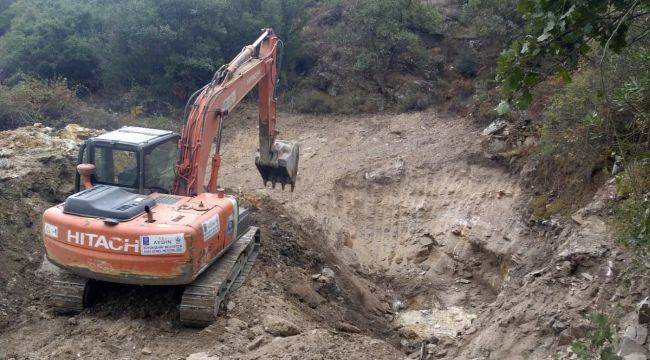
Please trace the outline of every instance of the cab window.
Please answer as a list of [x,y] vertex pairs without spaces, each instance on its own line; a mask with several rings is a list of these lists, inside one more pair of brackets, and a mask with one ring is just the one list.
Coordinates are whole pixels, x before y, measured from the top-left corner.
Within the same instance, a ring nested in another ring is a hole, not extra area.
[[177,138],[173,138],[160,144],[145,154],[144,167],[144,188],[154,191],[166,193],[171,192],[175,174],[175,167],[178,157],[178,151]]
[[124,187],[137,188],[138,180],[138,167],[137,154],[132,151],[115,149],[107,147],[102,147],[96,146],[93,150],[93,157],[96,168],[94,176],[94,182],[105,184],[115,185]]

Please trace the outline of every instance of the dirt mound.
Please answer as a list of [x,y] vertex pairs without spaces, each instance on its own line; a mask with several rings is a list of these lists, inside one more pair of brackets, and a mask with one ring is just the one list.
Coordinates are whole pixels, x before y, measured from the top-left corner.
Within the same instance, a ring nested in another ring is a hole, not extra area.
[[[69,126],[62,130],[54,129],[37,125],[9,131],[0,132],[0,200],[0,285],[0,329],[10,321],[21,321],[25,305],[39,299],[39,281],[34,275],[44,256],[40,236],[41,213],[53,203],[61,201],[73,191],[74,175],[79,140],[90,135],[91,131],[74,125]],[[32,307],[30,311],[38,311]]]

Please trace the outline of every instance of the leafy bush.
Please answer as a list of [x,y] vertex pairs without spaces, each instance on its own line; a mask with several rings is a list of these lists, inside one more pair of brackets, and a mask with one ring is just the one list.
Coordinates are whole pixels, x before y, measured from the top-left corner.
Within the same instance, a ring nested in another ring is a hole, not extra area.
[[[16,84],[26,76],[49,80],[63,77],[83,96],[100,95],[120,112],[154,99],[177,105],[182,104],[190,93],[210,80],[214,71],[252,41],[263,27],[273,27],[283,41],[281,63],[283,70],[281,89],[299,87],[298,97],[305,98],[306,91],[317,89],[342,98],[346,106],[332,106],[333,111],[350,110],[347,105],[358,107],[356,111],[368,108],[382,108],[385,99],[394,104],[393,92],[402,85],[390,83],[394,74],[411,75],[410,81],[423,78],[432,79],[442,68],[441,64],[432,64],[431,45],[439,38],[442,22],[434,8],[420,1],[404,0],[361,0],[353,4],[340,0],[309,1],[305,0],[121,0],[117,1],[43,0],[23,0],[11,3],[7,0],[0,1],[0,81],[6,85]],[[379,107],[359,96],[348,97],[360,87],[365,94],[384,96]],[[469,76],[476,70],[471,58],[465,58],[462,64]],[[422,108],[425,95],[410,103]],[[302,81],[309,76],[315,81]],[[315,107],[327,112],[326,107]]]
[[[631,170],[635,162],[643,163],[648,157],[648,138],[650,131],[648,120],[648,67],[650,63],[645,50],[631,49],[608,59],[602,72],[585,64],[584,69],[574,74],[572,81],[550,98],[541,119],[541,135],[539,161],[533,182],[552,195],[550,200],[562,199],[568,210],[574,209],[586,201],[615,168]],[[633,196],[639,200],[650,188],[649,183],[638,181]],[[607,91],[604,95],[595,90],[602,89],[603,82],[607,84]],[[625,171],[636,177],[635,172]]]
[[[621,242],[627,245],[640,247],[646,254],[650,252],[650,163],[650,158],[646,155],[644,159],[628,164],[627,168],[615,176],[616,182],[617,193],[621,200],[612,204],[613,216],[612,226],[616,235]],[[637,197],[638,193],[644,194]]]
[[614,333],[607,317],[603,314],[595,312],[590,315],[591,322],[594,328],[589,333],[586,341],[575,341],[571,346],[573,352],[577,355],[579,360],[590,360],[594,359],[607,360],[621,360],[623,359],[615,354],[615,348],[616,342],[614,337]]
[[33,124],[39,122],[47,126],[62,127],[69,123],[75,123],[96,128],[112,128],[118,126],[119,122],[116,116],[109,114],[104,111],[87,106],[76,97],[74,91],[69,89],[65,80],[61,79],[43,82],[32,79],[28,79],[12,87],[0,86],[0,131]]
[[[307,67],[302,69],[297,84],[310,84],[338,99],[332,111],[341,112],[375,111],[387,108],[412,109],[426,107],[430,102],[430,94],[395,96],[403,87],[416,80],[424,78],[430,80],[437,75],[439,64],[434,64],[432,48],[442,27],[441,18],[433,7],[419,1],[401,0],[363,0],[352,3],[339,0],[328,0],[309,10],[313,17],[303,33],[304,44],[299,63]],[[311,78],[310,82],[304,81],[305,76]]]
[[17,85],[12,88],[8,88],[4,87],[0,88],[0,116],[2,129],[8,129],[44,121],[45,120],[50,120],[49,125],[58,125],[58,121],[63,121],[63,118],[71,113],[79,104],[73,92],[69,90],[64,80],[56,80],[46,83],[42,83],[35,80],[28,80]]
[[512,41],[522,33],[524,20],[522,15],[517,9],[517,0],[470,0],[463,6],[460,19],[460,23],[465,27],[469,29],[469,35],[485,43],[484,49],[490,53],[487,55],[491,57],[497,54]]
[[362,0],[349,7],[344,14],[342,22],[337,30],[338,38],[347,49],[345,56],[351,57],[349,63],[354,64],[355,68],[370,77],[379,76],[383,73],[390,70],[401,70],[407,72],[416,72],[420,70],[426,65],[427,57],[426,48],[422,36],[436,34],[440,29],[441,19],[433,7],[428,6],[418,1],[406,0]]
[[315,90],[300,95],[295,98],[295,109],[301,112],[320,114],[332,113],[336,107],[335,100],[328,94]]
[[628,198],[614,205],[613,210],[614,215],[612,225],[619,241],[630,246],[635,246],[639,248],[646,254],[650,252],[650,200],[646,198],[639,200],[635,198]]
[[[524,35],[513,41],[509,48],[500,56],[497,66],[497,73],[505,95],[511,99],[519,94],[518,103],[520,107],[526,108],[532,99],[532,88],[551,74],[556,73],[568,82],[570,79],[569,71],[577,67],[580,61],[594,49],[612,50],[617,53],[624,49],[628,43],[628,30],[636,25],[642,28],[647,27],[648,3],[635,0],[610,1],[594,0],[569,0],[565,1],[519,0],[517,7],[526,20]],[[634,34],[632,41],[642,40],[648,35],[641,30],[641,34]]]

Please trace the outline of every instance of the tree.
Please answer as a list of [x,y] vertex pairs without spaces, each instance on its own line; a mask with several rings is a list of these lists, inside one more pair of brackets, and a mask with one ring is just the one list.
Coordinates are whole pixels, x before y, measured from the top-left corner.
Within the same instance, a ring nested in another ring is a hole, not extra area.
[[[635,0],[519,0],[517,7],[523,15],[526,22],[524,35],[512,43],[510,47],[501,54],[497,66],[497,78],[501,83],[505,94],[509,99],[519,95],[518,104],[525,109],[532,99],[531,89],[550,74],[556,73],[566,81],[570,80],[569,71],[575,68],[581,58],[589,53],[597,45],[603,49],[618,52],[628,45],[627,33],[636,21],[646,19],[638,25],[646,26],[638,35],[642,38],[647,36],[647,16],[650,9],[648,1]],[[633,42],[640,39],[628,40]]]
[[348,7],[344,14],[343,22],[338,30],[338,37],[354,59],[351,63],[355,68],[372,76],[391,70],[400,70],[406,72],[416,72],[422,68],[428,58],[423,40],[424,37],[438,33],[441,23],[441,18],[434,8],[419,1],[405,0],[362,0]]
[[98,88],[98,78],[97,69],[98,59],[93,50],[100,27],[98,20],[93,14],[91,4],[83,2],[78,3],[65,0],[26,0],[13,3],[4,13],[5,19],[10,19],[9,29],[0,39],[0,53],[4,54],[0,59],[0,78],[22,73],[50,79],[64,77],[74,82],[83,84],[92,88]]

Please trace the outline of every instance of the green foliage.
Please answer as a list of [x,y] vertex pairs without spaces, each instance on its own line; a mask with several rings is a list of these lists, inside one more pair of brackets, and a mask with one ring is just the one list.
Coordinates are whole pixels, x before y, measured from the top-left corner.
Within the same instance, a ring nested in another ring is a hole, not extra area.
[[470,28],[473,36],[488,40],[499,49],[506,45],[522,32],[523,24],[523,19],[522,14],[517,11],[517,0],[470,0],[463,6],[460,20],[466,26]]
[[90,3],[58,0],[27,0],[13,3],[2,15],[4,21],[10,20],[10,27],[0,39],[0,53],[4,54],[0,59],[0,67],[3,71],[2,76],[7,77],[21,72],[48,79],[64,77],[74,82],[93,88],[97,86],[97,71],[98,59],[95,53],[96,34],[101,27]]
[[11,16],[6,10],[7,10],[13,1],[14,0],[0,0],[0,36],[2,36],[6,31],[9,27]]
[[579,205],[604,179],[609,157],[613,143],[599,113],[597,95],[591,90],[599,79],[593,70],[586,70],[576,75],[575,80],[553,96],[543,114],[539,154],[539,164],[536,169],[535,181],[561,201],[571,208]]
[[75,123],[96,128],[109,128],[116,127],[119,122],[116,117],[101,110],[95,109],[84,104],[75,96],[75,92],[69,89],[66,81],[60,79],[44,82],[28,79],[12,87],[0,86],[0,131],[33,124],[39,122],[47,126],[62,127],[69,123]]
[[[98,94],[111,99],[111,107],[122,112],[154,98],[177,105],[183,103],[191,92],[206,83],[216,69],[231,58],[258,35],[261,28],[273,27],[283,41],[281,88],[300,87],[327,93],[338,94],[342,88],[347,95],[356,91],[359,84],[363,85],[362,92],[379,93],[388,98],[395,97],[394,92],[402,83],[393,84],[392,74],[410,74],[416,78],[430,72],[432,38],[439,36],[442,21],[434,8],[420,1],[406,0],[362,0],[352,4],[339,0],[327,0],[312,2],[305,0],[122,0],[112,1],[90,0],[22,0],[18,1],[0,0],[0,75],[3,84],[15,84],[26,77],[45,79],[64,78],[81,93]],[[463,61],[469,73],[475,73],[476,64],[470,56]],[[413,106],[420,107],[427,95],[419,94],[411,98]],[[357,95],[353,102],[360,107],[374,107]],[[305,77],[319,78],[320,74],[328,74],[329,85],[319,79],[304,81]],[[336,82],[337,92],[328,88]],[[313,15],[323,17],[318,20],[309,19]],[[328,106],[319,106],[324,112]]]
[[134,0],[132,1],[119,1],[108,5],[102,19],[106,32],[106,43],[96,50],[102,60],[101,69],[103,83],[106,89],[116,92],[138,88],[144,88],[154,94],[174,93],[183,99],[193,89],[200,87],[225,60],[221,45],[226,31],[218,20],[225,12],[225,5],[214,1],[206,0],[179,1],[175,0],[152,1],[146,0]]
[[427,57],[426,48],[422,36],[433,35],[440,31],[441,20],[435,9],[418,1],[408,0],[361,0],[344,12],[343,19],[336,31],[339,40],[345,51],[345,55],[354,58],[349,62],[357,69],[367,76],[373,77],[390,70],[400,70],[406,72],[417,72],[425,66]]
[[581,58],[589,53],[595,44],[618,53],[627,45],[626,36],[633,22],[643,18],[648,11],[648,3],[637,0],[578,0],[558,1],[536,0],[519,0],[517,7],[526,20],[525,34],[515,41],[501,55],[497,65],[497,79],[501,82],[505,95],[510,98],[519,93],[518,105],[525,109],[532,99],[531,89],[549,74],[556,73],[565,80],[570,80],[569,70],[575,68]]
[[303,93],[295,98],[296,102],[295,104],[296,110],[301,112],[305,112],[317,114],[324,114],[333,112],[336,104],[333,98],[327,94],[319,91],[314,90],[312,91]]
[[[106,94],[118,94],[129,92],[141,98],[161,97],[183,102],[189,93],[209,81],[214,71],[257,37],[263,27],[273,27],[287,44],[297,36],[296,32],[304,21],[303,0],[121,0],[117,1],[45,0],[22,0],[12,4],[6,11],[0,12],[0,36],[0,80],[12,82],[10,78],[24,74],[45,79],[64,78],[75,85],[81,85],[93,92],[102,91]],[[287,53],[291,55],[292,47],[288,45]]]
[[419,94],[401,91],[418,79],[433,80],[444,66],[434,63],[432,48],[437,44],[443,21],[434,8],[421,1],[405,0],[362,0],[354,2],[339,0],[326,0],[310,6],[309,12],[313,17],[303,31],[302,37],[304,44],[296,58],[294,89],[298,89],[296,99],[302,98],[306,95],[299,89],[314,88],[336,100],[332,107],[332,112],[349,113],[368,111],[380,111],[387,108],[408,109],[421,108],[430,104],[430,93],[420,90]]
[[650,201],[646,199],[639,200],[635,198],[630,198],[622,201],[614,206],[614,216],[613,227],[619,241],[629,246],[635,246],[642,250],[646,255],[650,250]]
[[650,252],[650,200],[647,196],[641,197],[633,196],[640,191],[647,191],[650,187],[650,157],[647,153],[643,160],[637,161],[628,165],[628,168],[615,176],[616,182],[617,194],[622,200],[612,204],[613,220],[611,225],[619,241],[629,246],[636,246],[647,254]]
[[61,120],[79,105],[77,100],[72,91],[68,89],[66,82],[61,80],[56,80],[46,83],[42,83],[35,80],[27,80],[12,88],[0,87],[0,129],[8,129],[21,126],[28,125],[38,122],[42,122],[47,119],[54,119]]
[[[539,162],[535,172],[534,182],[552,196],[553,200],[560,199],[567,205],[567,210],[574,210],[583,204],[612,173],[624,169],[627,191],[624,196],[636,198],[637,204],[650,189],[650,181],[643,181],[642,172],[634,171],[635,164],[642,164],[648,161],[650,132],[648,94],[650,57],[646,45],[623,50],[620,55],[610,55],[605,58],[602,71],[590,67],[588,62],[583,62],[581,70],[574,73],[572,80],[549,98],[540,121],[541,135],[538,158]],[[545,87],[557,87],[559,80],[545,82]],[[607,93],[598,92],[603,82],[607,84]],[[625,233],[628,226],[624,225],[621,231]]]
[[585,341],[575,341],[571,346],[573,352],[577,355],[579,360],[591,360],[595,359],[606,360],[622,360],[622,358],[616,355],[614,347],[615,345],[614,333],[607,317],[603,314],[595,312],[589,317],[594,328],[589,333]]

